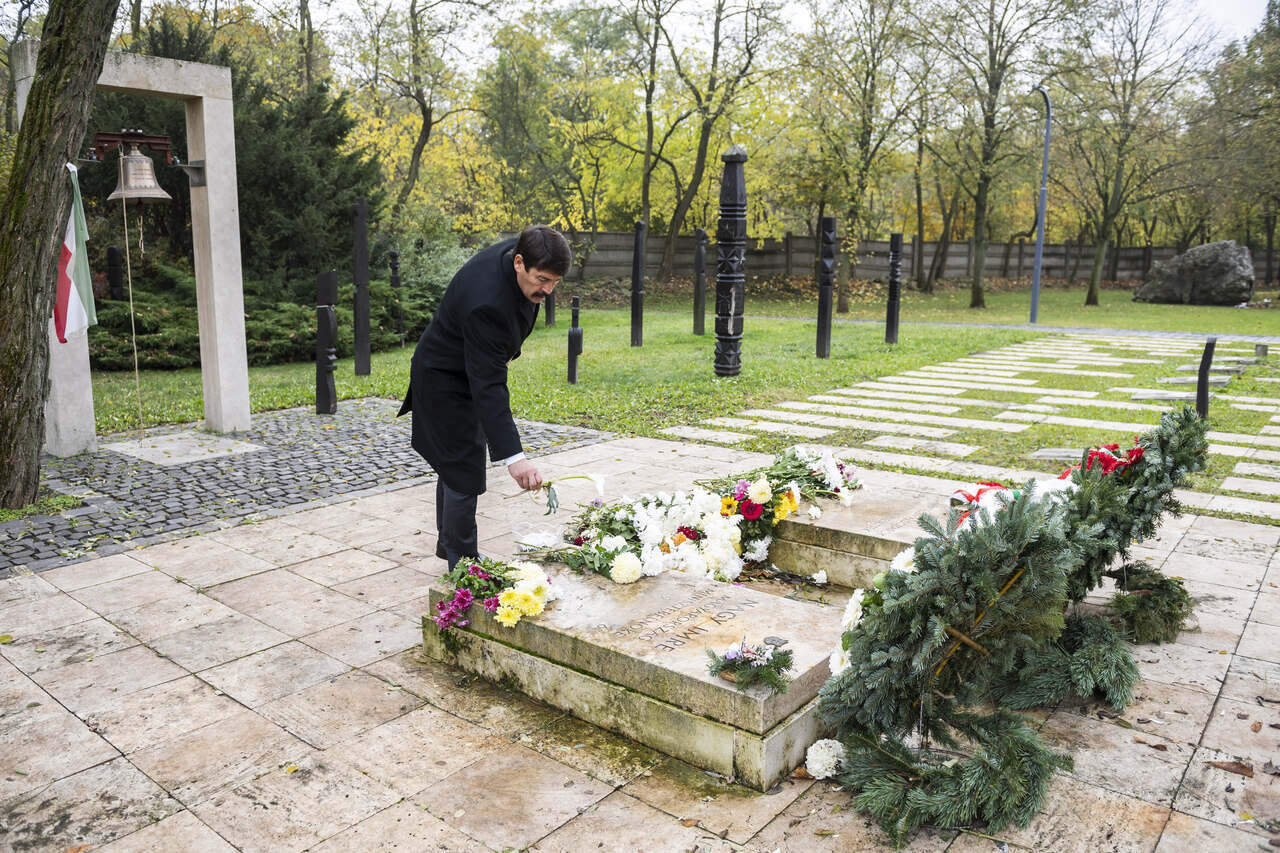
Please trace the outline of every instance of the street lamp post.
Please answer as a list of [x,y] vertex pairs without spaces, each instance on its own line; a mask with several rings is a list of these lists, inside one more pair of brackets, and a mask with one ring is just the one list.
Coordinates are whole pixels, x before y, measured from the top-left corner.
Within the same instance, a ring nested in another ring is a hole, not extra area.
[[1030,323],[1035,324],[1037,320],[1043,250],[1046,224],[1047,177],[1049,156],[1051,117],[1052,112],[1050,99],[1046,89],[1040,84],[1032,88],[1043,96],[1046,109],[1041,181],[1037,209],[1037,234],[1033,268],[1033,280],[1030,316]]

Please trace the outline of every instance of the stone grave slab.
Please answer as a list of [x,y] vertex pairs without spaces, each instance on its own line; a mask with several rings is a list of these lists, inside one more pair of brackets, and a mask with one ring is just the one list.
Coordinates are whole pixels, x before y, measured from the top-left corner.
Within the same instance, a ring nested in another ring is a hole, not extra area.
[[[1211,373],[1240,375],[1247,369],[1241,364],[1224,364],[1218,363],[1224,359],[1215,359],[1211,366]],[[1187,364],[1180,365],[1175,368],[1178,372],[1198,372],[1200,368],[1200,364]]]
[[[1190,376],[1176,376],[1158,379],[1158,383],[1174,385],[1197,385],[1199,380],[1198,377]],[[1208,385],[1213,386],[1226,386],[1230,381],[1231,377],[1227,375],[1218,375],[1210,374],[1207,378]]]
[[1052,461],[1061,461],[1073,463],[1078,462],[1082,454],[1080,448],[1043,448],[1032,452],[1027,456],[1032,459]]
[[185,430],[180,432],[104,444],[101,449],[119,453],[161,466],[183,465],[215,458],[264,450],[262,446],[193,430]]
[[[816,694],[829,675],[827,660],[840,630],[841,608],[783,598],[747,588],[669,572],[620,586],[598,575],[577,575],[566,568],[551,566],[551,579],[559,597],[540,615],[505,629],[484,609],[472,607],[469,628],[452,630],[457,643],[446,643],[429,615],[422,617],[424,652],[490,679],[514,682],[522,691],[589,722],[761,790],[767,790],[803,761],[806,748],[819,734]],[[775,696],[761,686],[744,691],[707,673],[707,648],[718,652],[745,637],[755,643],[770,635],[785,639],[796,660],[787,692]],[[438,582],[430,591],[431,606],[452,592]]]
[[1196,396],[1195,392],[1178,392],[1155,389],[1134,389],[1130,392],[1133,400],[1146,400],[1179,401],[1195,402]]

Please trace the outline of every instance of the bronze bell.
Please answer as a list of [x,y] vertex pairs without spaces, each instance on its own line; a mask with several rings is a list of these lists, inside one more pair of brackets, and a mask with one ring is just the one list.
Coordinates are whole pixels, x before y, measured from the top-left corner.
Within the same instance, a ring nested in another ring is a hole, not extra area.
[[150,157],[141,153],[136,143],[130,143],[129,153],[122,156],[122,178],[116,189],[109,195],[108,200],[125,199],[137,199],[141,202],[149,202],[172,201],[171,196],[159,186],[155,176],[153,162]]

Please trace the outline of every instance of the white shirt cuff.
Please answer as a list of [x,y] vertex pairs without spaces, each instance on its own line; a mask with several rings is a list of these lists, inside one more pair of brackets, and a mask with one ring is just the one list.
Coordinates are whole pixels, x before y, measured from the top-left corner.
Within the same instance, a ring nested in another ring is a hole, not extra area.
[[524,452],[520,452],[501,461],[501,464],[508,467],[513,464],[526,458],[526,454]]

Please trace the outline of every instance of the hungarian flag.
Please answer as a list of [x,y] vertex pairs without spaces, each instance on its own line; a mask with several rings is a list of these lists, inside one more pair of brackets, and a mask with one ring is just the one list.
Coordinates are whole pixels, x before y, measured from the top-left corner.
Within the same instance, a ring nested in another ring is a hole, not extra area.
[[54,326],[58,342],[66,344],[67,335],[97,324],[86,246],[87,230],[75,164],[67,163],[72,191],[72,204],[58,263],[56,301],[54,309]]

